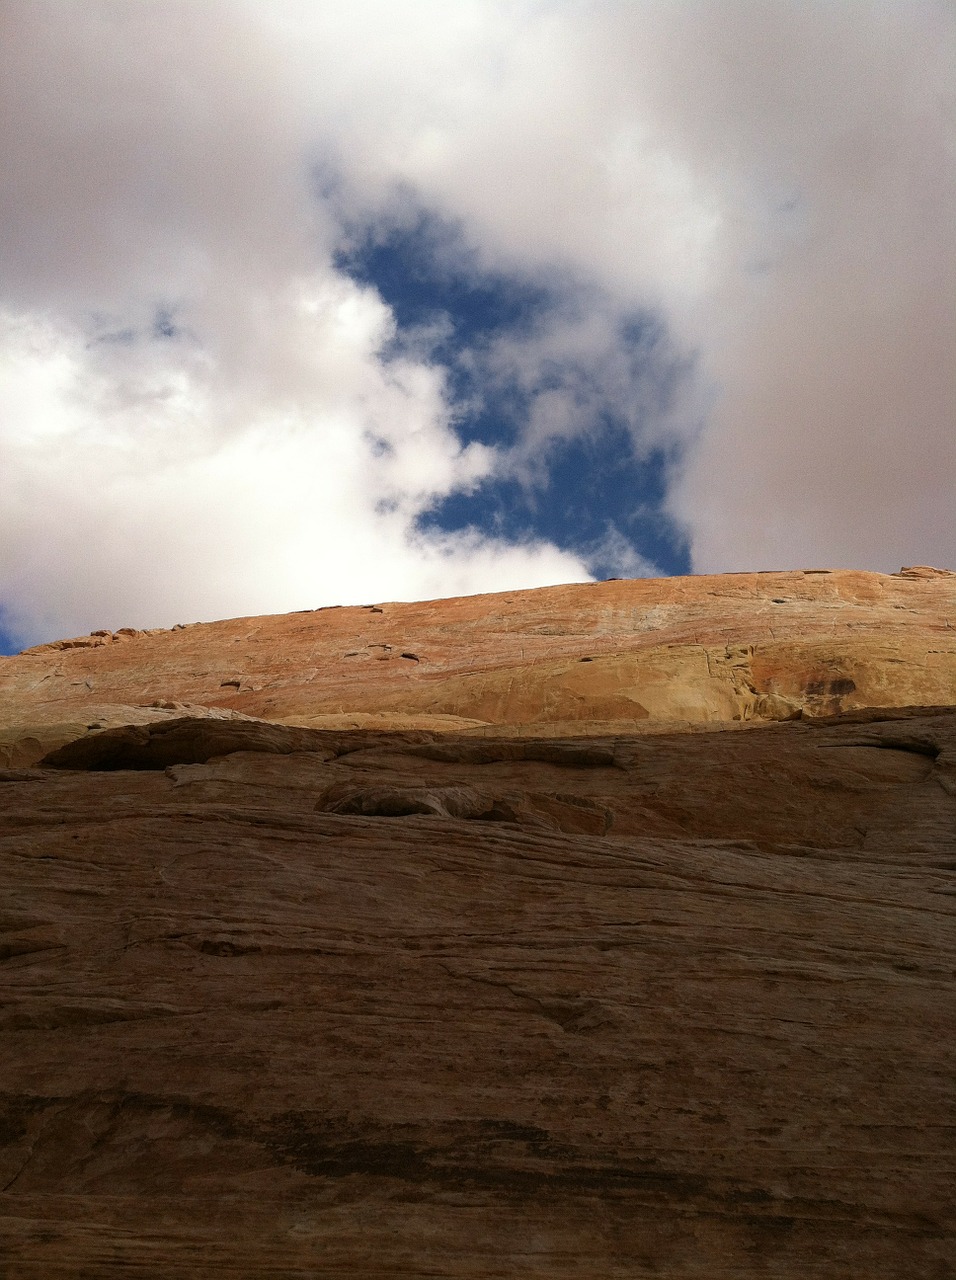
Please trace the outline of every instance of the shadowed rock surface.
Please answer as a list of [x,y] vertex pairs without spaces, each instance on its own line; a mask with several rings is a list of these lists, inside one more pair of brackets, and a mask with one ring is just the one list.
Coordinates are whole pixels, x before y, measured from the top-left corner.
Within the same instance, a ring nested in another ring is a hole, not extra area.
[[[11,724],[65,724],[83,705],[65,685],[66,708],[45,691],[64,653],[90,660],[150,643],[162,701],[156,720],[82,731],[0,774],[0,1274],[7,1278],[420,1276],[744,1278],[851,1277],[943,1280],[952,1274],[954,1142],[956,699],[934,666],[920,688],[916,630],[880,678],[899,704],[770,723],[751,718],[672,727],[649,718],[606,733],[581,712],[569,734],[546,724],[441,734],[417,721],[422,686],[409,684],[412,723],[398,732],[253,721],[247,707],[210,708],[208,678],[178,677],[178,636],[240,625],[214,625],[0,662]],[[919,606],[924,647],[951,652],[953,615],[945,591]],[[126,666],[101,705],[135,707],[144,687]],[[571,593],[650,588],[642,583],[566,588],[558,647],[568,644]],[[302,696],[285,653],[261,658]],[[715,588],[714,629],[729,625],[725,579]],[[879,628],[854,607],[868,663]],[[449,632],[458,635],[462,616],[481,602],[448,601]],[[939,589],[945,578],[911,578],[898,589]],[[300,616],[256,621],[277,636]],[[441,601],[426,607],[437,636]]]

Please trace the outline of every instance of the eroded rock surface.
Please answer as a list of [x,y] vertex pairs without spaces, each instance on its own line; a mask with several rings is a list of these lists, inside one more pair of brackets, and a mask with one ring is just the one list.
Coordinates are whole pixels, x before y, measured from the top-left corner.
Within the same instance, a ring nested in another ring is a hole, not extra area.
[[[63,686],[82,728],[24,763],[0,768],[0,1268],[3,1279],[386,1276],[584,1278],[945,1280],[954,1258],[954,877],[956,873],[956,706],[943,678],[875,674],[903,705],[764,724],[753,718],[672,727],[648,717],[611,732],[596,731],[614,683],[562,733],[542,721],[439,733],[413,715],[399,732],[248,720],[249,705],[211,708],[209,671],[222,659],[215,625],[15,658],[6,694],[21,724],[67,724],[42,674],[64,657],[93,661],[205,633],[211,652],[164,658],[152,689],[146,664],[113,668],[101,707],[166,701],[146,723],[96,722]],[[953,632],[937,594],[895,635],[904,669],[928,634],[944,657]],[[947,579],[917,571],[895,584],[860,574],[879,618],[907,590],[951,590]],[[267,697],[305,697],[287,654],[262,647],[255,666],[281,681]],[[701,596],[698,634],[730,626],[732,596],[720,582],[711,616]],[[556,646],[601,647],[586,632],[558,613]],[[476,603],[450,605],[448,652],[461,661],[463,617]],[[763,652],[738,618],[731,642]],[[441,680],[474,679],[450,657]],[[430,636],[442,635],[438,605],[430,605]],[[378,698],[399,686],[369,674]],[[776,688],[805,679],[780,667]],[[516,687],[499,706],[526,708]],[[258,620],[280,636],[284,620]],[[874,646],[878,626],[857,629]]]
[[[0,662],[0,725],[18,727],[0,739],[0,763],[28,766],[53,747],[76,736],[76,725],[138,723],[176,715],[177,704],[211,716],[228,712],[310,727],[558,734],[625,731],[639,723],[793,719],[868,707],[949,704],[956,688],[956,574],[916,567],[896,574],[808,571],[593,583],[459,599],[338,609],[185,626],[167,632],[103,633],[39,647]],[[56,735],[49,728],[56,722],[71,722]]]

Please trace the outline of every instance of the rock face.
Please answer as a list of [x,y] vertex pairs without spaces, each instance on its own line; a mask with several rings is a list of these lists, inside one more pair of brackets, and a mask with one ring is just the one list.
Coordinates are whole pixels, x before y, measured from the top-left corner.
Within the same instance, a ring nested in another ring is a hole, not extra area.
[[909,576],[786,574],[570,587],[498,597],[255,619],[43,648],[0,664],[8,759],[0,774],[0,1271],[5,1280],[69,1277],[447,1277],[946,1278],[956,1252],[953,1194],[954,873],[956,868],[956,577],[912,571]]
[[899,575],[814,571],[595,583],[461,599],[338,609],[195,625],[158,633],[108,632],[43,646],[0,662],[0,763],[27,764],[94,724],[108,726],[192,713],[240,714],[307,726],[337,728],[426,728],[440,731],[590,733],[598,724],[610,731],[631,731],[638,720],[704,723],[737,720],[783,720],[865,707],[949,704],[956,688],[956,573],[910,568]]

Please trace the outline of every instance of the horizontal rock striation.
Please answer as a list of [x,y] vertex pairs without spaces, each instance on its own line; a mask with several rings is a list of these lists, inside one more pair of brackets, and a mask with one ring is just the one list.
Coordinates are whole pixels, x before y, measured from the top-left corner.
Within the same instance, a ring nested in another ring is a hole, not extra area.
[[[0,768],[0,1274],[6,1280],[380,1277],[648,1278],[676,1280],[945,1280],[955,1257],[954,1162],[956,699],[945,675],[953,644],[950,579],[916,570],[908,576],[785,574],[564,588],[505,597],[352,610],[214,624],[24,655],[0,665],[8,726],[32,728],[37,744]],[[610,700],[687,700],[727,649],[746,649],[751,693],[715,706],[727,719],[605,716]],[[359,658],[365,676],[344,676],[335,713],[336,645],[393,612],[395,646],[419,658]],[[770,610],[765,584],[805,615],[781,627],[773,683],[759,622]],[[496,715],[447,731],[480,679]],[[620,674],[664,662],[672,642],[675,689]],[[795,699],[801,718],[762,720],[753,697]],[[563,686],[561,672],[609,665],[621,679]],[[666,640],[637,623],[667,606]],[[855,706],[885,690],[894,706]],[[830,694],[807,692],[829,669]]]
[[160,633],[98,633],[80,640],[45,645],[0,662],[1,763],[28,765],[90,724],[108,726],[174,717],[181,707],[326,728],[420,729],[481,732],[592,733],[596,724],[624,732],[642,723],[788,720],[866,707],[949,704],[956,689],[956,573],[905,569],[901,575],[813,571],[595,583],[449,600],[338,609],[192,625]]

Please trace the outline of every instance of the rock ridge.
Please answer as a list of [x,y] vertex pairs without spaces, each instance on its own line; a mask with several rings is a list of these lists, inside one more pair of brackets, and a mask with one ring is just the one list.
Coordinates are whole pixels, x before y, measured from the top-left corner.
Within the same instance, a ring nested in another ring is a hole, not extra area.
[[948,704],[956,688],[956,574],[919,568],[891,575],[845,571],[807,571],[595,583],[439,601],[342,608],[187,626],[164,632],[96,633],[86,641],[59,641],[0,661],[0,724],[9,726],[0,744],[0,763],[28,767],[59,743],[71,740],[82,717],[106,727],[147,721],[149,708],[188,706],[306,727],[436,730],[454,732],[587,733],[594,724],[632,729],[635,725],[800,719],[874,707]]

